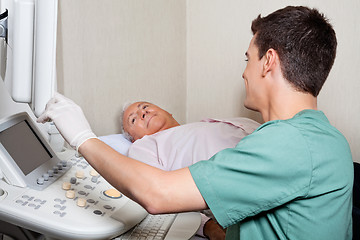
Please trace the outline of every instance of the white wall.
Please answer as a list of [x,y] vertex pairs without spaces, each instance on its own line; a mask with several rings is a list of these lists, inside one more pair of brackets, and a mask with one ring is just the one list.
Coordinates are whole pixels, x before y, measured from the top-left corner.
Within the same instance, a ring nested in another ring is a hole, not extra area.
[[354,160],[360,162],[360,99],[359,95],[360,89],[360,78],[357,72],[360,68],[360,1],[356,0],[347,1],[343,3],[336,0],[322,1],[324,0],[301,1],[275,0],[271,1],[259,0],[247,1],[227,0],[226,4],[220,0],[198,0],[187,2],[187,120],[191,122],[205,117],[242,116],[247,116],[260,120],[259,115],[250,112],[243,107],[243,100],[245,96],[245,90],[242,77],[242,73],[245,67],[245,53],[252,35],[250,27],[253,19],[257,17],[260,13],[264,16],[280,8],[290,5],[304,5],[317,8],[329,18],[334,27],[337,34],[338,42],[337,58],[329,77],[319,97],[319,109],[326,113],[331,123],[337,127],[346,137],[350,143]]
[[123,101],[127,99],[145,99],[156,103],[172,112],[181,123],[196,121],[204,117],[222,117],[247,116],[261,121],[260,115],[245,109],[242,103],[245,96],[242,74],[245,67],[244,55],[252,35],[250,29],[251,22],[259,14],[266,15],[275,10],[290,5],[305,5],[317,8],[328,16],[337,33],[338,41],[337,57],[332,71],[319,97],[319,108],[324,111],[335,126],[342,131],[349,141],[352,149],[354,160],[360,162],[360,126],[356,123],[359,119],[360,101],[358,94],[360,90],[360,79],[356,73],[360,66],[360,18],[358,12],[360,5],[359,0],[353,0],[342,3],[337,0],[296,0],[276,0],[272,1],[258,0],[249,1],[227,0],[200,0],[192,1],[144,0],[132,1],[108,0],[104,1],[94,0],[60,0],[59,5],[60,25],[59,29],[58,74],[61,91],[81,105],[96,133],[100,135],[112,133],[118,131],[116,117]]
[[152,1],[110,0],[101,1],[97,0],[60,0],[59,5],[58,42],[57,64],[59,91],[79,104],[82,108],[96,134],[103,135],[119,132],[119,123],[118,119],[123,103],[127,101],[146,100],[163,106],[175,115],[180,122],[185,122],[185,100],[186,94],[185,67],[185,56],[186,52],[185,43],[185,1],[175,1],[153,0]]

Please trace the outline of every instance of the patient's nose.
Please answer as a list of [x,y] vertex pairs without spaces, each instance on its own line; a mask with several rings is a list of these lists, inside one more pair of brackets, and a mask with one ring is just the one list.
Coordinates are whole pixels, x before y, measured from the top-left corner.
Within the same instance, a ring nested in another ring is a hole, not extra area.
[[139,109],[139,113],[138,113],[141,119],[144,119],[147,112],[145,112],[147,111],[143,109]]

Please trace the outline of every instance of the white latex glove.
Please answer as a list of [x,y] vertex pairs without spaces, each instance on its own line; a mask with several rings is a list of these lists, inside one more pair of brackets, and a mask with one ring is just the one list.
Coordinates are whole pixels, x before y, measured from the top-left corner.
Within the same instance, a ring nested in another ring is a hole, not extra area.
[[74,149],[78,150],[81,144],[91,138],[96,138],[96,135],[93,133],[89,124],[85,117],[81,108],[71,100],[56,92],[54,96],[47,104],[44,112],[37,120],[37,122],[42,123],[52,120],[61,134],[64,138]]

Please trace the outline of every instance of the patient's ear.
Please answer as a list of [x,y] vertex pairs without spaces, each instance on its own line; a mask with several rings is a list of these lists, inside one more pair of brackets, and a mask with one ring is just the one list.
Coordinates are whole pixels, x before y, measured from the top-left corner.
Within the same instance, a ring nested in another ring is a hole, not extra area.
[[279,60],[277,51],[271,48],[265,53],[266,54],[262,57],[264,58],[263,69],[263,76],[264,76],[269,73],[269,72],[274,70],[276,67],[280,66],[279,63],[278,58]]

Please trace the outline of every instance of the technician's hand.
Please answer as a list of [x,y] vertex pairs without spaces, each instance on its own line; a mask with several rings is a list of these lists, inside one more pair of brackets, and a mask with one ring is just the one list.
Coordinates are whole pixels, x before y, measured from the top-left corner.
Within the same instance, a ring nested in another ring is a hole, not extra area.
[[79,146],[87,140],[91,138],[96,138],[96,135],[92,131],[88,122],[85,117],[81,108],[71,100],[56,92],[54,96],[47,104],[46,109],[42,115],[37,119],[37,122],[42,123],[52,120],[61,134],[64,138],[74,149],[78,150]]

